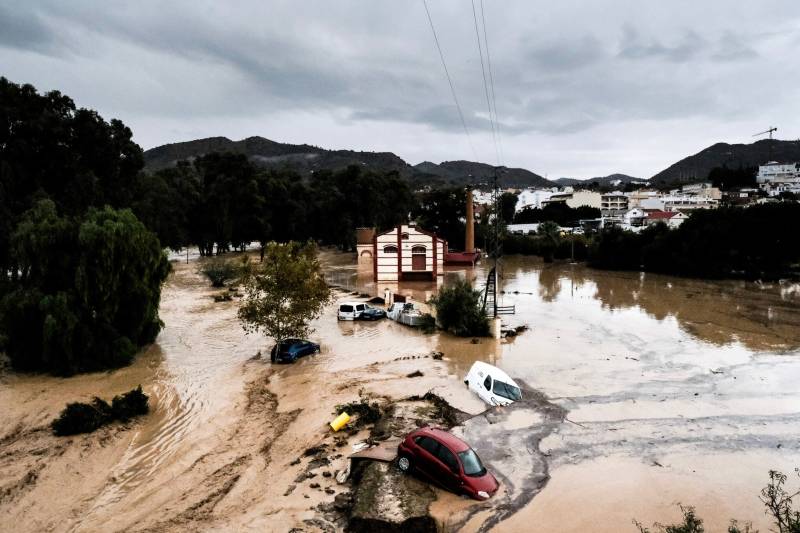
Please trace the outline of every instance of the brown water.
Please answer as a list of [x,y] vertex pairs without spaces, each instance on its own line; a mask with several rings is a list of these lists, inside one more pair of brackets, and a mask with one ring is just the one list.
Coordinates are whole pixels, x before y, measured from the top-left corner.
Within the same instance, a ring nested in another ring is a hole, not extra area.
[[[505,318],[509,325],[526,324],[532,328],[514,340],[472,342],[443,335],[426,335],[392,322],[337,323],[333,302],[315,323],[314,339],[322,343],[322,354],[276,370],[252,356],[270,346],[262,336],[245,336],[235,317],[237,302],[214,303],[208,283],[196,273],[197,263],[178,263],[163,292],[161,316],[166,325],[156,342],[126,369],[65,379],[3,374],[0,383],[0,530],[40,531],[193,530],[322,530],[314,506],[334,498],[321,489],[343,490],[328,478],[296,481],[308,462],[291,464],[308,447],[332,441],[327,425],[336,404],[356,399],[360,391],[394,398],[434,390],[467,412],[479,413],[484,407],[460,382],[476,359],[497,364],[568,411],[566,419],[536,447],[546,452],[551,480],[534,499],[515,509],[509,502],[525,501],[524,468],[532,468],[523,449],[508,449],[507,460],[489,450],[507,484],[495,501],[478,505],[443,492],[434,511],[468,530],[479,530],[496,521],[498,504],[515,511],[495,527],[503,531],[578,531],[633,531],[631,519],[666,521],[677,516],[676,502],[695,504],[715,532],[732,517],[754,520],[763,531],[767,529],[757,495],[771,467],[789,471],[800,463],[800,285],[697,281],[660,276],[594,271],[579,265],[545,265],[531,258],[508,258],[502,271],[503,305],[516,305],[516,314]],[[111,427],[91,435],[57,440],[45,426],[67,401],[112,396],[141,384],[152,399],[153,411],[126,431]],[[329,278],[354,291],[383,294],[350,255],[322,252]],[[498,426],[523,446],[544,424],[536,412],[514,412]],[[438,288],[434,284],[419,283],[390,287],[423,301]],[[484,280],[485,268],[448,270],[445,283],[457,276]],[[444,362],[423,357],[434,350],[446,353]],[[343,467],[345,458],[333,458],[330,471]],[[408,372],[423,370],[424,378],[406,378]],[[355,297],[339,291],[337,301]],[[473,444],[483,446],[479,432]]]

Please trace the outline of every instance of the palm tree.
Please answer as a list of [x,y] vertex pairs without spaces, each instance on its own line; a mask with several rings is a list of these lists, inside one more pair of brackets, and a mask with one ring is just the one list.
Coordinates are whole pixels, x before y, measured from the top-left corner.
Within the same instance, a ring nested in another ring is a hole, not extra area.
[[545,221],[539,225],[537,233],[540,237],[540,244],[543,258],[545,262],[552,262],[554,253],[560,241],[560,228],[555,222],[549,221]]

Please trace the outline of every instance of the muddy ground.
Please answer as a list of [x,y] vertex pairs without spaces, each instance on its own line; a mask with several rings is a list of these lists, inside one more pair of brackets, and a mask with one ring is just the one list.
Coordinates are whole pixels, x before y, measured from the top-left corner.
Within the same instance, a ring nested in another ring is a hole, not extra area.
[[[696,505],[713,530],[723,529],[729,518],[750,519],[764,532],[768,526],[757,496],[771,467],[790,471],[800,463],[800,357],[800,290],[792,284],[767,286],[597,272],[574,266],[549,267],[530,259],[510,260],[503,273],[504,303],[518,306],[508,325],[528,324],[532,328],[515,339],[474,343],[441,335],[424,335],[392,322],[338,323],[331,305],[314,325],[323,352],[293,365],[274,367],[263,357],[270,345],[262,336],[246,336],[235,318],[237,302],[214,302],[215,291],[197,272],[198,262],[178,262],[163,291],[161,314],[166,326],[155,343],[125,369],[64,379],[0,372],[0,531],[342,530],[345,511],[335,508],[352,486],[335,481],[356,446],[370,437],[371,426],[352,434],[333,435],[327,425],[335,415],[335,406],[366,397],[389,403],[433,390],[468,418],[453,431],[469,440],[502,482],[501,490],[490,502],[473,502],[425,485],[434,497],[429,510],[442,531],[634,531],[631,520],[666,521],[678,517],[677,502]],[[46,425],[68,401],[112,396],[140,384],[151,397],[151,414],[124,426],[114,425],[89,435],[56,439]],[[490,361],[526,383],[526,400],[511,408],[489,411],[463,387],[462,378],[474,360]],[[381,293],[345,254],[322,254],[330,276],[351,291]],[[400,289],[422,300],[436,290],[436,285],[414,284]],[[455,270],[446,275],[482,278],[482,267],[475,271]],[[358,298],[340,290],[339,300]],[[442,361],[430,356],[443,351]]]

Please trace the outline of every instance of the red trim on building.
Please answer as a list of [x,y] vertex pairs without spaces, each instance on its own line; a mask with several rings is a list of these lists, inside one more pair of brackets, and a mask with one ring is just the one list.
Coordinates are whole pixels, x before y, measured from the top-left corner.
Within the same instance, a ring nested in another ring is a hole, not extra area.
[[434,281],[438,274],[438,237],[435,235],[433,235],[433,275]]
[[373,261],[374,281],[377,282],[378,272],[378,262],[377,243],[377,239],[378,235],[374,233],[373,240]]
[[397,231],[397,243],[398,253],[397,258],[398,262],[397,267],[398,282],[402,280],[402,233],[401,231],[402,225],[398,225],[396,229]]

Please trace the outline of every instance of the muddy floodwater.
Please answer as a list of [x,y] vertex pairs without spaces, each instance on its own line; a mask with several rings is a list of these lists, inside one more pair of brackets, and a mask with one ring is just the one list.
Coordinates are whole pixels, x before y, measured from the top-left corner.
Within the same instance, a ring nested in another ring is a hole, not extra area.
[[[515,338],[474,343],[442,334],[426,335],[393,322],[343,323],[335,319],[336,301],[359,298],[349,292],[383,295],[385,288],[423,300],[458,276],[483,284],[487,267],[449,269],[439,284],[374,285],[370,269],[357,268],[354,255],[322,252],[328,279],[342,287],[314,326],[321,354],[275,369],[264,358],[271,344],[261,336],[245,335],[236,318],[237,301],[214,303],[215,290],[197,272],[199,261],[177,262],[164,289],[160,314],[165,326],[156,343],[141,353],[129,368],[65,379],[0,372],[0,531],[184,531],[189,530],[320,531],[341,529],[341,524],[327,523],[317,510],[345,489],[333,479],[363,435],[350,435],[315,478],[303,450],[333,441],[326,424],[335,416],[335,406],[365,394],[393,399],[433,391],[477,418],[457,431],[470,440],[502,482],[503,489],[489,502],[476,503],[439,490],[431,511],[444,528],[471,531],[636,531],[631,520],[668,522],[679,517],[678,503],[694,505],[710,531],[724,531],[729,519],[749,520],[763,532],[770,527],[758,497],[771,468],[791,472],[800,462],[800,284],[692,280],[638,273],[603,272],[564,263],[545,265],[535,258],[505,258],[501,271],[501,304],[515,306],[515,314],[502,317],[508,326],[527,325],[529,329]],[[55,438],[46,426],[66,402],[116,395],[140,384],[151,397],[151,413],[126,427],[113,426],[85,436]],[[490,361],[524,384],[537,399],[529,408],[482,416],[484,405],[464,388],[462,378],[475,360]],[[434,351],[445,353],[442,361],[428,357]]]

